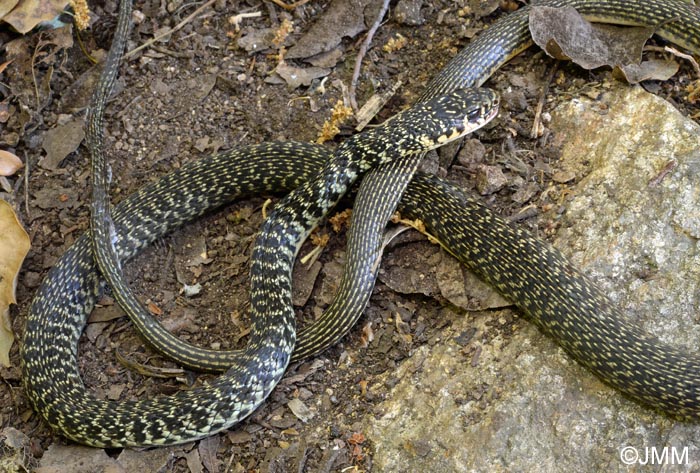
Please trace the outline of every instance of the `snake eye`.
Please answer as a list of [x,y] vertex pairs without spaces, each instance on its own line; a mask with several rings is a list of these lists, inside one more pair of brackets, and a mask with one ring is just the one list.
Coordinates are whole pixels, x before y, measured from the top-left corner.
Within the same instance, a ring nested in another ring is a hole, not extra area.
[[476,109],[468,112],[467,116],[468,120],[470,123],[474,123],[478,120],[481,115],[481,111],[480,109]]

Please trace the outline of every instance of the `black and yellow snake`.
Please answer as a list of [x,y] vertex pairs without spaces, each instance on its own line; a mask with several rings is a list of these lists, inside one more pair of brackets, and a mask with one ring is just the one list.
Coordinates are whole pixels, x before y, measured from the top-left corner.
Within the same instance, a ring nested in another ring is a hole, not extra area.
[[[87,394],[77,381],[75,351],[76,339],[67,331],[84,323],[85,308],[76,309],[76,298],[93,296],[94,291],[78,290],[71,278],[86,268],[93,271],[89,258],[76,261],[68,256],[52,269],[31,305],[23,348],[25,382],[34,405],[52,425],[72,439],[98,446],[163,444],[180,443],[212,434],[239,422],[255,410],[279,381],[287,367],[296,341],[291,284],[291,269],[300,245],[315,225],[342,196],[356,179],[371,167],[425,151],[457,139],[481,126],[497,114],[498,98],[490,89],[459,89],[402,112],[385,124],[345,141],[330,159],[313,167],[315,175],[304,172],[305,180],[279,204],[265,222],[253,249],[251,273],[251,308],[253,326],[247,347],[237,353],[236,362],[226,373],[205,387],[144,401],[121,403],[97,400]],[[131,244],[137,240],[128,233],[147,231],[158,237],[159,229],[149,228],[149,220],[171,228],[192,212],[201,213],[211,207],[203,188],[219,193],[238,188],[256,191],[277,191],[285,187],[278,179],[289,165],[276,156],[294,147],[279,145],[241,150],[225,169],[215,163],[195,174],[178,176],[177,181],[197,182],[200,189],[174,190],[175,185],[164,180],[150,187],[149,202],[131,209],[129,216],[136,219],[127,225],[100,212],[95,212],[104,230],[105,246],[97,246],[97,251],[114,250],[118,268],[118,248],[121,239]],[[94,157],[102,158],[98,119],[110,87],[100,85],[97,94],[100,98],[89,113],[88,136]],[[108,60],[107,85],[119,61]],[[155,205],[153,199],[171,204],[170,208]],[[127,18],[128,10],[121,9],[120,22]],[[272,168],[262,165],[261,161],[276,164]],[[69,300],[61,299],[59,294],[68,295]],[[152,333],[153,327],[146,326],[145,331]],[[66,294],[66,288],[77,289]],[[44,337],[54,338],[50,344]],[[77,253],[85,250],[78,245]]]
[[[402,206],[406,216],[423,218],[449,249],[510,298],[574,357],[612,385],[645,402],[681,416],[699,416],[700,361],[665,346],[628,325],[608,299],[553,250],[508,225],[481,206],[440,181],[419,176],[409,184]],[[158,444],[181,442],[219,430],[246,416],[271,388],[267,375],[279,376],[290,355],[273,352],[270,339],[263,340],[258,351],[250,352],[247,368],[237,377],[224,376],[211,384],[212,391],[239,403],[227,413],[220,409],[219,398],[202,398],[197,391],[178,393],[176,402],[143,401],[136,403],[112,403],[93,399],[82,388],[74,354],[87,312],[92,306],[98,281],[86,236],[64,255],[42,285],[30,309],[22,352],[25,382],[32,403],[51,425],[75,440],[93,445]],[[170,228],[230,199],[237,190],[259,191],[262,183],[282,189],[306,180],[329,154],[320,148],[301,144],[266,144],[203,160],[165,178],[128,199],[114,210],[114,241],[119,257],[126,258]],[[424,99],[483,82],[500,64],[529,45],[526,8],[493,25],[443,70],[427,89]],[[574,5],[585,15],[601,21],[631,24],[663,24],[659,34],[695,52],[700,52],[699,16],[697,9],[679,1],[664,0],[653,2],[593,1],[548,1],[547,5]],[[406,167],[411,169],[417,158],[409,156],[370,176],[374,183],[389,184],[383,191],[406,186]],[[294,255],[293,247],[287,247],[285,263],[263,244],[254,256],[254,271],[267,276],[273,268],[287,273]],[[287,232],[303,234],[298,228],[268,222],[266,230],[273,248],[280,245]],[[386,149],[386,144],[360,138],[357,151],[363,153]],[[269,332],[283,340],[294,340],[288,327],[268,326]],[[346,325],[329,322],[318,334],[345,332]],[[408,122],[405,128],[394,128],[392,141],[401,141],[408,133]],[[251,297],[265,308],[269,294],[254,291]],[[364,194],[367,203],[378,204],[377,192]],[[281,277],[271,282],[281,288],[289,283]],[[367,224],[362,228],[368,235],[377,229]],[[427,116],[423,104],[413,109]],[[250,370],[257,365],[265,375]],[[230,168],[232,159],[239,167]]]

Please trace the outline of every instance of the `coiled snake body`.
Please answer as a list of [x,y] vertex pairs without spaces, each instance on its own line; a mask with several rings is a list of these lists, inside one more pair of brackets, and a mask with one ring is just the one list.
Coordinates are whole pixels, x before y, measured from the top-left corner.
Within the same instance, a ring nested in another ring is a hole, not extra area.
[[[74,440],[98,446],[164,444],[179,443],[203,437],[227,428],[248,416],[268,395],[281,378],[289,362],[295,342],[294,315],[291,300],[291,270],[298,248],[319,219],[338,201],[357,177],[371,167],[433,148],[454,140],[482,125],[497,113],[498,97],[488,89],[461,89],[400,113],[386,124],[345,141],[329,161],[314,168],[315,175],[302,183],[278,205],[264,224],[253,250],[251,271],[253,327],[247,347],[238,353],[237,363],[206,387],[180,392],[173,396],[123,403],[96,400],[85,393],[76,370],[75,349],[80,332],[71,330],[84,325],[85,305],[93,303],[94,290],[76,289],[75,274],[85,277],[84,268],[89,265],[83,247],[68,252],[51,271],[31,305],[23,347],[25,383],[35,406],[53,426]],[[189,213],[200,214],[212,205],[203,189],[212,189],[214,193],[233,193],[230,189],[278,191],[286,186],[279,178],[291,166],[277,156],[294,149],[287,144],[268,147],[252,148],[233,154],[237,159],[224,169],[218,162],[198,173],[156,183],[146,194],[146,201],[130,210],[139,221],[124,226],[116,214],[110,235],[116,252],[122,238],[133,242],[133,235],[123,236],[118,232],[142,231],[149,217],[170,229]],[[182,180],[196,182],[201,189],[174,190]],[[173,208],[156,207],[156,201],[173,203],[182,198]],[[291,174],[309,176],[309,171]],[[74,291],[65,295],[66,287]]]
[[[677,415],[697,417],[700,412],[700,361],[654,340],[628,324],[608,300],[554,250],[510,226],[484,208],[438,180],[419,176],[409,184],[402,206],[407,217],[423,219],[450,250],[524,310],[546,332],[554,337],[570,354],[609,383],[640,400]],[[271,389],[272,379],[280,375],[290,355],[275,352],[268,337],[257,342],[262,349],[248,354],[248,366],[259,366],[261,371],[246,370],[241,376],[218,378],[210,387],[218,395],[204,399],[198,390],[177,393],[177,402],[153,400],[125,404],[94,400],[84,391],[76,365],[76,346],[88,311],[93,305],[98,282],[87,237],[82,237],[61,259],[44,281],[30,309],[22,352],[24,377],[31,402],[50,424],[74,440],[99,446],[178,443],[217,431],[246,416]],[[120,258],[127,258],[166,231],[233,197],[239,191],[259,191],[261,185],[279,189],[292,187],[308,179],[329,154],[316,146],[289,143],[262,145],[199,161],[160,180],[114,208],[115,248]],[[526,12],[521,11],[490,27],[472,49],[468,49],[450,63],[428,87],[426,97],[482,82],[504,61],[529,45]],[[663,23],[661,35],[699,53],[698,10],[679,1],[633,2],[613,1],[543,2],[549,5],[572,4],[586,14],[600,20],[638,24]],[[277,256],[261,248],[254,257],[260,273],[280,264]],[[285,327],[269,327],[271,334],[293,342],[293,334]],[[270,228],[274,246],[290,228]],[[226,410],[218,404],[226,396],[236,407]],[[266,306],[265,297],[253,292],[253,302]],[[225,180],[236,172],[241,178],[235,185]],[[335,324],[319,332],[338,331]],[[396,170],[407,163],[389,163]],[[293,247],[287,247],[287,257],[293,258]],[[250,176],[266,176],[256,183]],[[399,178],[391,186],[405,186]],[[368,152],[370,146],[362,144],[361,152]],[[429,202],[432,212],[423,210]]]

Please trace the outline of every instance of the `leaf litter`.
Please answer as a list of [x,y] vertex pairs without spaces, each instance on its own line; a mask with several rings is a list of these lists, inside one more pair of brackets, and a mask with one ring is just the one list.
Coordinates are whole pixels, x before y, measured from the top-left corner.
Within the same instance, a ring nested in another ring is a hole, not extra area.
[[10,315],[10,305],[16,303],[15,293],[17,282],[17,276],[30,247],[30,239],[9,203],[0,199],[0,226],[3,230],[0,234],[0,365],[10,367],[9,353],[14,340]]

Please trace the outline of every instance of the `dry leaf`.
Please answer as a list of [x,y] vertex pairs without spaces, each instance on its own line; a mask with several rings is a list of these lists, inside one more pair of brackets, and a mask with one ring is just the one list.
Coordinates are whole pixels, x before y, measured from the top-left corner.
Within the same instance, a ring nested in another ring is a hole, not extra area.
[[12,175],[23,166],[22,161],[14,154],[4,150],[0,150],[0,176],[10,176]]
[[15,7],[19,1],[17,0],[0,0],[0,20]]
[[[23,34],[30,31],[39,24],[43,22],[48,22],[54,19],[64,11],[68,3],[67,0],[21,0],[14,9],[8,13],[0,17],[1,20],[7,22],[19,32]],[[0,1],[0,10],[4,6],[5,0]]]
[[82,119],[77,118],[46,131],[44,135],[44,141],[41,146],[47,154],[39,162],[39,166],[45,169],[56,170],[58,168],[65,157],[77,150],[85,137],[84,123]]
[[295,89],[301,86],[309,86],[314,79],[325,77],[332,71],[326,68],[315,67],[301,68],[290,65],[286,63],[281,63],[276,67],[275,71],[281,78],[285,80],[290,89]]
[[288,406],[294,415],[303,422],[306,423],[315,416],[315,413],[308,408],[301,400],[297,398],[293,398],[288,402]]
[[[625,68],[632,64],[639,65],[642,57],[642,49],[647,40],[654,32],[654,28],[635,28],[596,24],[592,24],[583,19],[573,7],[556,8],[550,7],[532,7],[529,18],[529,27],[535,43],[551,56],[560,59],[569,59],[586,69],[592,69],[603,66],[620,67]],[[640,77],[645,77],[646,73],[640,73]],[[632,79],[631,73],[627,76]]]
[[495,11],[499,6],[502,0],[470,0],[469,5],[471,10],[476,17],[477,18],[481,18],[489,15]]
[[98,449],[75,445],[62,445],[59,443],[54,443],[44,452],[40,462],[39,468],[33,471],[44,473],[83,472],[91,471],[108,472],[119,472],[124,471],[120,466],[116,459],[112,458],[102,449]]
[[631,84],[635,84],[645,80],[657,80],[664,81],[669,79],[679,71],[679,63],[673,60],[652,60],[645,61],[638,65],[632,64],[613,68],[613,78],[622,79]]
[[374,2],[370,0],[333,0],[311,27],[297,40],[296,44],[289,49],[285,57],[289,59],[304,59],[334,49],[340,45],[344,37],[354,38],[360,33],[366,30],[365,15],[369,18],[374,18],[378,13],[381,2]]
[[0,65],[0,75],[7,67],[8,66],[12,63],[12,60],[9,60],[1,64]]
[[19,222],[11,206],[5,200],[0,200],[0,226],[3,230],[0,234],[0,364],[10,367],[9,352],[14,339],[9,314],[9,305],[16,303],[15,292],[17,277],[23,261],[30,247],[29,236]]

